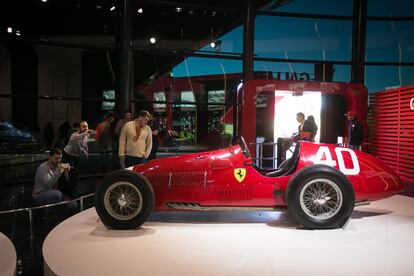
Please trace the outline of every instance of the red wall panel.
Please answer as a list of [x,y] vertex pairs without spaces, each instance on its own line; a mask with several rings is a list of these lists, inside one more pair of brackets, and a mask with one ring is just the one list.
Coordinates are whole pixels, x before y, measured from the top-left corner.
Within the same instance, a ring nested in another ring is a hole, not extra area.
[[368,138],[369,145],[368,151],[382,160],[395,170],[406,183],[414,183],[414,85],[370,94],[369,99],[368,122],[369,131]]

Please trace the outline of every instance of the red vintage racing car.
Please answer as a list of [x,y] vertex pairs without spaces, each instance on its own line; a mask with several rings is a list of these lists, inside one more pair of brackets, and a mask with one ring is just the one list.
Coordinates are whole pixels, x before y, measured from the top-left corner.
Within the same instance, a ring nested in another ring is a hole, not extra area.
[[146,221],[152,211],[181,210],[207,211],[214,210],[274,210],[280,207],[287,207],[289,214],[298,224],[311,229],[322,229],[342,227],[349,218],[356,204],[384,198],[403,191],[404,187],[398,175],[381,161],[368,154],[329,144],[316,144],[308,142],[298,142],[292,157],[275,171],[265,172],[253,165],[249,149],[242,138],[239,144],[223,149],[155,160],[123,170],[110,173],[105,176],[95,195],[95,206],[98,214],[105,225],[115,229],[129,229],[138,227]]

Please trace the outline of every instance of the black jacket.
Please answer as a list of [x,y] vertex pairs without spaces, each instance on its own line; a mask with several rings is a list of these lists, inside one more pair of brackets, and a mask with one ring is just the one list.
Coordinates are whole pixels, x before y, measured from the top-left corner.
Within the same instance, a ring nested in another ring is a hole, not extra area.
[[363,129],[361,124],[355,119],[354,119],[350,121],[348,127],[348,131],[349,143],[350,145],[359,146],[362,144],[363,138]]

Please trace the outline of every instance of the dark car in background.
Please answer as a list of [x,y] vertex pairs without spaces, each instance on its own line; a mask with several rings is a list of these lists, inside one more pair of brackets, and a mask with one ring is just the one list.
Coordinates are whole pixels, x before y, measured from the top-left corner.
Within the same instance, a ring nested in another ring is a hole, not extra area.
[[17,150],[26,149],[40,149],[44,147],[44,142],[38,133],[31,131],[26,127],[20,124],[8,121],[0,120],[0,152],[9,152]]

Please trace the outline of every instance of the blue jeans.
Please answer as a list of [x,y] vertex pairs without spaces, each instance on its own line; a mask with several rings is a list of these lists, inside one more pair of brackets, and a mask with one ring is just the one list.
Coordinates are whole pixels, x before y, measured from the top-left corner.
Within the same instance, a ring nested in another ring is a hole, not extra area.
[[125,156],[125,167],[127,168],[136,165],[140,164],[144,164],[146,162],[146,158],[144,157]]
[[[40,205],[44,205],[56,203],[72,199],[64,195],[61,191],[57,190],[51,190],[49,191],[41,192],[33,195],[34,202]],[[77,202],[72,202],[65,205],[70,209],[76,209],[77,207]]]

